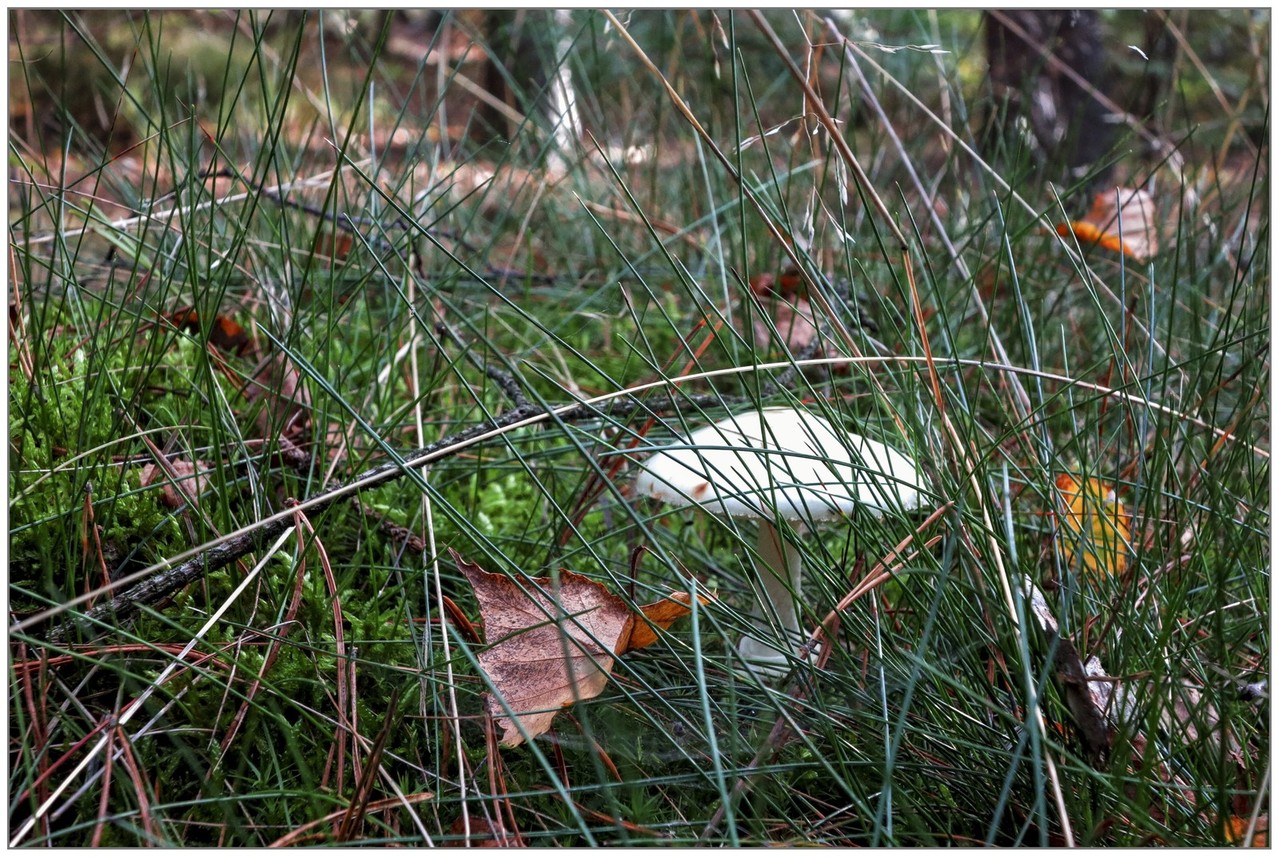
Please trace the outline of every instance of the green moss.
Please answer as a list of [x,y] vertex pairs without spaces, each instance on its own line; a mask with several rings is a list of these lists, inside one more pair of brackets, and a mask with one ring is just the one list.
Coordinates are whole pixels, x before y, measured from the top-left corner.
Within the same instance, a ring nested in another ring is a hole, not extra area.
[[[190,374],[198,344],[184,337],[164,353],[151,372],[130,363],[135,357],[125,343],[113,348],[91,348],[72,332],[44,342],[38,375],[13,374],[9,394],[9,467],[11,581],[22,589],[42,598],[62,600],[102,581],[103,571],[115,575],[127,567],[149,564],[190,546],[175,514],[161,503],[161,490],[141,484],[142,465],[135,458],[146,451],[122,411],[129,410],[136,424],[182,425],[188,421]],[[17,366],[17,352],[11,345],[10,362]],[[89,527],[89,512],[97,532]]]
[[[121,478],[121,471],[105,466],[104,456],[74,460],[74,452],[99,446],[109,440],[114,422],[103,398],[88,395],[88,359],[80,349],[70,356],[51,356],[45,366],[44,378],[32,381],[21,373],[15,373],[10,390],[10,466],[9,476],[11,581],[20,585],[32,585],[55,599],[66,588],[74,590],[83,553],[79,546],[85,535],[85,501],[93,497],[95,521],[98,517],[98,504],[115,506],[101,498],[112,498]],[[114,515],[103,514],[115,526]],[[11,363],[17,357],[11,349]]]

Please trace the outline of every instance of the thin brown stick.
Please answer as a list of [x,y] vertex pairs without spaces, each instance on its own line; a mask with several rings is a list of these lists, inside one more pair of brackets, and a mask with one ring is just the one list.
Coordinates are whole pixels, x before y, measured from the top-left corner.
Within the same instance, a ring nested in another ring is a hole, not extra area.
[[[107,567],[96,525],[93,509],[93,491],[92,482],[86,482],[84,504],[81,523],[82,531],[81,538],[82,560],[82,568],[87,568],[91,560],[96,560],[97,570],[101,572],[101,580],[108,585],[110,581],[110,574]],[[90,577],[86,576],[85,582],[86,586],[90,586]],[[90,541],[94,543],[91,551]]]
[[338,724],[336,789],[340,791],[342,787],[345,757],[345,750],[348,733],[355,734],[355,725],[353,721],[345,724],[341,722],[348,719],[349,679],[347,671],[353,669],[345,644],[343,627],[344,621],[339,591],[326,551],[307,517],[298,505],[294,505],[295,520],[298,536],[298,548],[300,553],[304,553],[306,546],[303,530],[309,536],[318,556],[331,600],[334,623],[336,666]]
[[[293,510],[288,509],[230,535],[222,542],[167,570],[146,569],[142,572],[150,575],[109,602],[89,610],[83,615],[53,628],[47,637],[54,642],[62,641],[74,628],[89,630],[94,627],[127,621],[135,617],[143,606],[155,603],[195,581],[236,561],[280,536],[292,525]],[[407,460],[462,448],[477,439],[508,426],[514,426],[544,414],[543,408],[530,406],[514,409],[494,419],[403,456]],[[333,485],[299,506],[314,514],[362,488],[380,484],[401,476],[409,469],[396,461],[372,469],[346,485]],[[84,600],[80,598],[44,612],[15,625],[15,631],[43,621]]]
[[[350,811],[348,807],[306,823],[271,843],[270,848],[281,848],[300,844],[311,839],[328,839],[322,834],[304,835],[309,831],[335,821],[340,821]],[[370,802],[365,806],[364,816],[396,808],[406,802],[411,805],[433,800],[437,796],[432,792],[421,792],[406,796],[402,799],[398,796]]]
[[158,844],[160,840],[151,811],[148,795],[150,789],[145,777],[132,748],[132,744],[122,725],[116,725],[113,730],[114,738],[120,742],[123,763],[133,783],[138,801],[138,811],[142,821],[144,831],[152,840],[152,844]]
[[[918,555],[919,551],[912,552],[909,556],[902,557],[902,553],[928,525],[934,522],[953,505],[952,501],[940,507],[910,535],[891,550],[863,579],[856,587],[841,600],[822,622],[812,636],[812,641],[815,643],[826,637],[830,629],[838,622],[839,614],[850,606],[857,600],[878,587],[892,577],[894,567],[911,560]],[[935,536],[924,543],[922,550],[933,547],[941,536]]]
[[247,692],[220,747],[221,753],[225,755],[243,723],[265,677],[275,662],[285,640],[292,629],[300,604],[304,584],[306,567],[305,551],[300,549],[294,591],[276,636],[270,642],[262,666]]
[[357,828],[363,821],[367,813],[373,786],[381,765],[381,759],[397,713],[400,688],[394,687],[387,702],[387,708],[381,728],[370,751],[352,801],[338,826],[336,839],[342,842],[351,841]]
[[[358,745],[359,727],[357,681],[357,665],[353,657],[347,661],[347,698],[346,703],[349,708],[349,733],[352,737],[353,750],[352,755],[352,776],[354,781],[358,783],[363,782],[365,769],[360,755],[354,751]],[[358,650],[352,649],[352,656],[358,654]]]
[[24,324],[25,314],[22,307],[22,291],[19,284],[21,279],[17,272],[21,270],[17,264],[15,245],[11,243],[9,253],[9,269],[12,280],[12,301],[9,322],[9,332],[10,342],[17,350],[19,367],[29,384],[34,379],[34,360],[31,354],[29,342]]
[[[155,654],[158,650],[175,657],[179,656],[184,646],[177,644],[130,644],[88,648],[82,647],[74,647],[75,655],[67,655],[31,660],[17,660],[10,665],[14,673],[27,673],[33,670],[43,672],[46,667],[54,667],[77,661],[97,659],[110,654]],[[213,653],[198,653],[192,659],[192,666],[199,666],[211,660],[230,671],[231,665]]]
[[115,733],[113,729],[108,735],[108,742],[105,749],[104,771],[100,793],[98,809],[98,817],[96,821],[90,843],[91,848],[99,847],[105,826],[111,788],[115,754],[112,747]]
[[908,246],[906,239],[882,199],[877,193],[843,135],[805,75],[794,62],[776,34],[759,11],[749,10],[748,14],[782,60],[803,91],[810,109],[822,124],[843,160],[855,177],[861,191],[869,198],[885,225],[891,232],[900,249],[904,252]]
[[[299,828],[290,831],[270,844],[270,848],[283,848],[301,844],[306,840],[328,838],[323,834],[313,834],[307,837],[307,831],[315,829],[332,821],[340,821],[351,810],[348,806],[313,821],[308,821]],[[415,794],[405,794],[404,798],[395,797],[383,798],[379,801],[371,801],[365,808],[365,816],[394,809],[406,802],[412,807],[415,803],[423,803],[435,800],[435,792],[419,792]]]
[[[37,788],[36,802],[42,805],[48,796],[48,788],[44,781],[51,772],[48,753],[48,719],[44,704],[36,706],[32,676],[28,675],[22,683],[22,696],[29,713],[32,743],[22,742],[24,752],[34,748],[36,752],[35,765],[38,774],[36,782]],[[48,654],[45,649],[41,654],[39,674],[43,688]],[[25,658],[26,650],[26,643],[22,641],[19,645],[19,658]],[[42,832],[47,836],[48,832],[47,820]],[[42,694],[41,703],[45,702]]]

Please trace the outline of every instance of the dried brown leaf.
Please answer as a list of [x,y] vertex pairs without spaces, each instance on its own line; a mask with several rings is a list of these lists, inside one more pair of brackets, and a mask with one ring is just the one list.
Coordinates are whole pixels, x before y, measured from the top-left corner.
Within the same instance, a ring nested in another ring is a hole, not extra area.
[[198,460],[194,463],[179,458],[168,461],[167,469],[155,464],[145,465],[140,475],[140,483],[143,488],[158,482],[162,489],[161,501],[170,508],[176,509],[187,503],[195,505],[200,495],[208,486],[208,472],[212,469],[210,464]]
[[1104,669],[1097,657],[1090,657],[1086,663],[1082,661],[1073,643],[1068,638],[1058,637],[1054,665],[1067,705],[1073,716],[1080,740],[1087,753],[1097,764],[1107,757],[1113,744],[1114,730],[1106,712],[1109,698],[1107,682],[1097,680],[1107,678]]
[[[772,305],[766,307],[772,312],[774,325],[778,334],[791,353],[800,353],[811,344],[817,333],[811,306],[806,299],[800,298],[792,305],[779,299]],[[768,349],[772,343],[772,332],[768,324],[762,319],[753,320],[755,342],[760,349]]]
[[338,231],[337,229],[320,229],[316,234],[313,246],[315,254],[319,260],[328,263],[340,262],[348,257],[354,245],[354,238],[350,233]]
[[296,442],[304,439],[309,429],[309,396],[301,382],[301,375],[286,354],[279,353],[262,364],[245,390],[245,397],[251,402],[262,401],[263,405],[256,422],[261,436],[265,439],[280,437]]
[[524,586],[505,576],[488,572],[449,549],[455,561],[474,589],[479,603],[487,649],[479,654],[479,661],[495,692],[487,695],[487,709],[503,732],[499,744],[510,748],[547,731],[560,708],[598,695],[606,686],[619,642],[629,639],[635,618],[624,602],[593,581],[563,569],[557,582],[550,578],[532,578]]
[[1073,716],[1080,740],[1090,757],[1096,762],[1106,759],[1113,742],[1113,729],[1111,719],[1111,681],[1099,659],[1093,656],[1084,661],[1069,638],[1060,636],[1058,623],[1041,590],[1028,578],[1023,578],[1023,588],[1028,600],[1027,608],[1055,648],[1054,661],[1055,672],[1066,702]]
[[[208,341],[218,349],[227,353],[240,354],[246,353],[251,344],[247,333],[242,326],[228,316],[216,314],[210,327]],[[171,324],[190,333],[200,334],[202,330],[200,315],[194,308],[186,307],[165,316]]]
[[466,818],[459,815],[451,826],[450,831],[454,836],[461,837],[467,836],[469,826],[469,836],[464,840],[467,847],[476,848],[497,848],[523,845],[518,835],[508,832],[500,819],[491,820],[481,816],[473,815]]
[[[807,296],[803,281],[797,271],[788,270],[777,276],[767,273],[751,278],[750,288],[759,299],[760,306],[770,315],[773,323],[771,327],[764,318],[753,319],[753,335],[758,348],[768,352],[773,346],[773,329],[791,354],[799,354],[811,348],[818,334],[817,317],[813,307]],[[838,351],[828,346],[823,356],[831,357],[838,356]]]

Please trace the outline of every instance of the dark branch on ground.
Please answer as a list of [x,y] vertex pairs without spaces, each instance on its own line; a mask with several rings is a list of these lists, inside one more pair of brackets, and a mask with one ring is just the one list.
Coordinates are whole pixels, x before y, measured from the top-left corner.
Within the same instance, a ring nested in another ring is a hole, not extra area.
[[[581,404],[557,414],[554,406],[522,404],[467,429],[401,455],[399,460],[377,466],[344,483],[331,483],[321,492],[306,500],[308,515],[316,515],[347,496],[344,489],[355,482],[363,482],[365,488],[373,488],[407,474],[404,462],[432,455],[453,446],[461,445],[485,434],[540,416],[551,415],[560,423],[573,423],[604,419],[613,420],[629,418],[638,413],[646,417],[675,413],[684,408],[706,409],[745,404],[749,401],[710,393],[675,400],[668,397],[665,403],[647,402],[631,397],[616,400],[601,408]],[[264,547],[294,524],[290,518],[279,518],[214,546],[173,568],[158,572],[111,599],[53,627],[46,636],[50,642],[63,642],[76,631],[89,637],[95,628],[106,632],[136,619],[144,606],[154,605],[204,576],[217,571]]]

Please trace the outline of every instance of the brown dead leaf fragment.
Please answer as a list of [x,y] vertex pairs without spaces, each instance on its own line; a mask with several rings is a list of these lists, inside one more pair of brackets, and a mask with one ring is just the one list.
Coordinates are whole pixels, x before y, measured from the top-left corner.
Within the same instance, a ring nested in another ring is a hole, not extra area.
[[[814,321],[812,308],[807,300],[800,298],[792,305],[779,300],[769,308],[773,316],[773,325],[789,351],[794,354],[802,352],[810,346],[818,331]],[[752,325],[756,344],[760,349],[768,350],[772,342],[772,332],[766,320],[755,318]]]
[[1027,608],[1055,647],[1054,664],[1056,675],[1068,707],[1073,715],[1080,740],[1089,756],[1098,763],[1108,757],[1113,741],[1113,728],[1109,719],[1110,709],[1111,685],[1100,660],[1094,656],[1084,661],[1069,638],[1060,637],[1058,623],[1041,590],[1028,578],[1023,578],[1023,588],[1027,598]]
[[1108,699],[1099,687],[1098,677],[1105,678],[1104,669],[1097,658],[1091,657],[1084,663],[1070,639],[1058,637],[1054,663],[1057,678],[1063,690],[1067,706],[1074,718],[1078,735],[1088,756],[1097,764],[1108,758],[1113,742],[1114,730],[1107,715]]
[[[1259,815],[1254,824],[1251,817],[1236,815],[1232,815],[1227,818],[1225,824],[1225,837],[1228,843],[1232,845],[1255,848],[1268,848],[1270,843],[1268,832],[1268,813]],[[1248,831],[1252,831],[1251,841],[1247,841]]]
[[208,486],[208,474],[212,468],[208,463],[198,460],[194,463],[181,459],[173,459],[168,462],[167,470],[155,464],[145,465],[140,475],[140,483],[143,488],[157,482],[161,485],[162,491],[161,500],[169,508],[177,509],[187,503],[195,506],[199,496]]
[[252,403],[262,399],[262,409],[258,412],[257,425],[261,437],[265,439],[281,437],[297,443],[304,440],[310,429],[310,399],[298,370],[286,354],[279,353],[262,362],[244,391],[245,398]]
[[[817,318],[811,303],[807,298],[803,283],[797,272],[787,271],[778,276],[766,273],[753,277],[750,282],[751,291],[758,297],[760,306],[772,317],[772,326],[763,318],[755,318],[752,323],[752,330],[757,347],[767,352],[773,345],[773,329],[791,354],[799,354],[810,348],[818,335]],[[828,347],[825,356],[837,356],[837,352]]]
[[488,573],[450,549],[453,558],[474,589],[479,603],[485,639],[489,647],[479,654],[479,662],[495,692],[486,695],[487,709],[502,731],[500,745],[511,748],[548,730],[554,717],[564,706],[598,695],[606,686],[619,642],[629,640],[635,617],[624,602],[593,581],[563,569],[557,582],[550,578],[531,578],[523,585],[503,575]]
[[339,262],[346,259],[354,246],[354,240],[352,234],[331,230],[322,229],[317,231],[313,245],[315,255],[325,262]]
[[506,830],[501,820],[492,820],[479,816],[471,816],[467,818],[459,816],[451,826],[450,831],[454,836],[465,837],[466,847],[478,848],[518,847],[523,844],[517,834],[513,835]]

